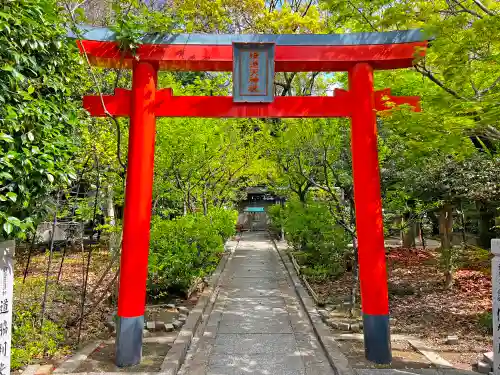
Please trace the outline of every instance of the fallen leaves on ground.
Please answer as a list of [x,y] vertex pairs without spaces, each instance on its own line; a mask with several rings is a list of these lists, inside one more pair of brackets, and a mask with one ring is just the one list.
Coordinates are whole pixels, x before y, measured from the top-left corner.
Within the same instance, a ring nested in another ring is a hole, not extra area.
[[[62,265],[60,279],[57,283],[57,278],[61,264],[62,252],[54,252],[52,263],[49,272],[49,282],[46,317],[65,329],[66,343],[71,346],[76,345],[79,325],[74,323],[80,315],[83,285],[88,253],[88,248],[83,254],[79,251],[68,251]],[[91,312],[83,321],[80,340],[80,344],[96,338],[106,337],[109,333],[105,326],[109,316],[113,309],[107,302],[107,298],[114,292],[115,282],[108,290],[107,287],[114,278],[118,263],[101,279],[111,259],[109,252],[97,248],[92,251],[87,284],[85,303],[85,314]],[[19,286],[17,298],[28,298],[33,299],[33,303],[40,303],[43,297],[43,288],[32,291],[25,290],[32,285],[29,280],[44,279],[47,270],[48,254],[42,253],[33,256],[30,261],[26,283]],[[22,283],[22,276],[26,263],[26,259],[17,259],[15,272],[16,282]],[[103,301],[97,305],[101,295],[104,295]]]
[[[432,250],[405,248],[392,248],[387,254],[387,264],[390,289],[395,287],[408,289],[408,294],[400,293],[390,295],[390,311],[392,319],[391,328],[392,333],[408,334],[419,338],[430,347],[442,353],[453,352],[462,354],[458,356],[450,356],[450,361],[460,367],[470,369],[470,364],[477,359],[478,354],[491,350],[491,337],[479,323],[479,316],[491,310],[491,277],[480,271],[467,269],[458,269],[454,275],[454,284],[451,290],[445,290],[443,273],[439,266],[438,253]],[[350,291],[352,283],[352,273],[346,273],[336,280],[323,282],[310,282],[322,299],[332,303],[342,303],[349,300]],[[447,335],[458,335],[460,344],[448,346],[445,342]]]

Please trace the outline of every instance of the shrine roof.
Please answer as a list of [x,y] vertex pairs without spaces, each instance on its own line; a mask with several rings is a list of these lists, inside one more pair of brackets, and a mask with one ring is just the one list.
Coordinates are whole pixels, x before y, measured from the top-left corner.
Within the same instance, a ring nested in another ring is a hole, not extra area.
[[[369,32],[338,34],[228,34],[179,34],[157,33],[145,33],[140,39],[142,44],[169,45],[205,45],[218,46],[230,45],[233,43],[274,43],[278,46],[343,46],[366,45],[397,44],[405,43],[422,42],[428,40],[421,29],[381,32]],[[95,41],[112,42],[116,41],[116,34],[108,28],[85,26],[80,26],[80,35],[78,36],[71,31],[69,36],[76,39],[82,39]]]

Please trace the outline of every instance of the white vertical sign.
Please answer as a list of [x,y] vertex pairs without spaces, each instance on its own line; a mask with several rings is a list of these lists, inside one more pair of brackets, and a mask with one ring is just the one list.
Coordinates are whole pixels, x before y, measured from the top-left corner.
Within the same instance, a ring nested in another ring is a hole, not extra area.
[[493,342],[494,364],[493,373],[496,375],[500,375],[500,239],[492,239],[491,244],[491,251],[493,254],[491,274],[492,276],[492,298],[493,332]]
[[14,282],[14,265],[15,241],[10,241],[0,242],[0,327],[0,375],[6,375],[10,374],[10,361],[11,349],[12,327],[13,286]]

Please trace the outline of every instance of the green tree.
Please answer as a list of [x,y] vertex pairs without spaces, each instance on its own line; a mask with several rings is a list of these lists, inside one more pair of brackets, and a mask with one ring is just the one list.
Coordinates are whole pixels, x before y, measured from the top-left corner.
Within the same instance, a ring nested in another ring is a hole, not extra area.
[[65,40],[66,30],[59,15],[59,8],[53,0],[28,0],[14,1],[6,0],[0,7],[0,102],[0,237],[23,236],[39,218],[43,217],[50,206],[51,193],[67,185],[76,177],[72,161],[76,146],[78,123],[80,118],[79,103],[74,96],[81,72],[78,53],[72,42]]

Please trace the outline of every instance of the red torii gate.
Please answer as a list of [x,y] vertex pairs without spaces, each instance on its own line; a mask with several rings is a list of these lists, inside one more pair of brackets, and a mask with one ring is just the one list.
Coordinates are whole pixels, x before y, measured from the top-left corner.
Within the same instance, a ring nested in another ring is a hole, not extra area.
[[[389,32],[328,35],[214,35],[194,34],[164,35],[153,34],[144,36],[135,56],[128,54],[123,56],[111,30],[100,28],[84,28],[84,40],[77,40],[81,51],[86,54],[92,64],[101,67],[133,69],[132,90],[118,89],[110,96],[84,96],[83,104],[92,116],[126,116],[130,117],[129,149],[118,306],[119,325],[117,329],[116,362],[120,367],[138,364],[141,359],[146,290],[154,160],[155,117],[194,117],[235,118],[348,117],[352,118],[352,153],[355,203],[359,258],[359,269],[366,358],[377,363],[391,363],[388,296],[377,145],[376,113],[393,105],[409,104],[419,111],[419,97],[393,97],[388,89],[374,92],[373,71],[379,69],[394,69],[411,67],[416,54],[424,54],[428,43],[419,30]],[[234,97],[174,96],[171,89],[157,89],[157,70],[208,71],[233,71]],[[349,87],[348,91],[336,89],[334,96],[276,97],[272,96],[274,71],[280,72],[327,71],[348,71]]]

